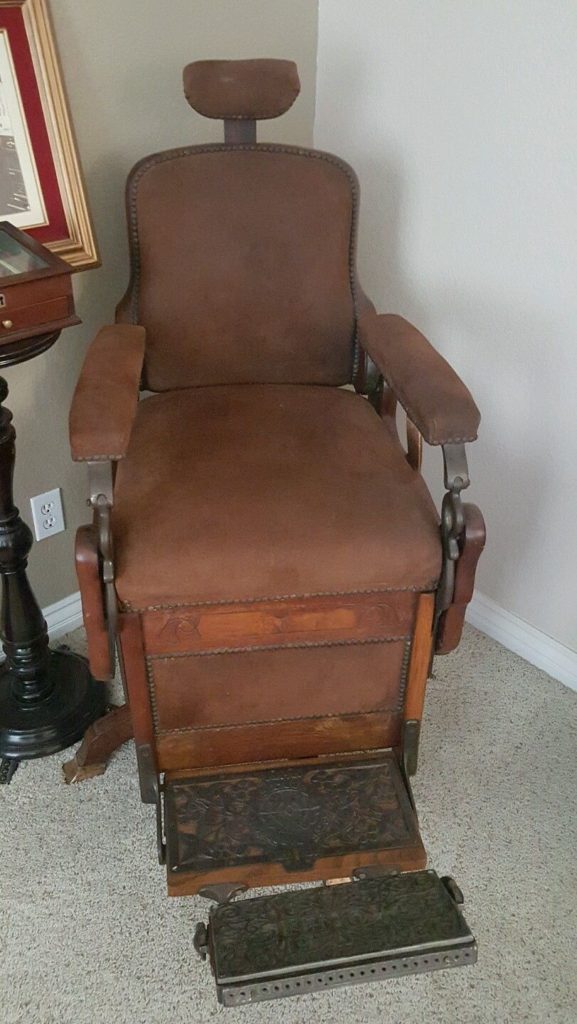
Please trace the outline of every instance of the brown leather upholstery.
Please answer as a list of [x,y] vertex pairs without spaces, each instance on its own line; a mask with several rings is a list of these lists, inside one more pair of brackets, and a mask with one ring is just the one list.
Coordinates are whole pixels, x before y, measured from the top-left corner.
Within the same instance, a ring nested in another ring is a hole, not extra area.
[[[331,154],[252,141],[255,119],[275,116],[287,109],[299,89],[297,71],[289,61],[213,62],[191,64],[184,73],[186,96],[199,113],[225,119],[225,145],[189,146],[145,158],[134,168],[126,188],[132,277],[116,316],[123,326],[102,331],[88,353],[70,415],[73,457],[118,459],[111,516],[114,581],[119,602],[118,638],[137,748],[143,799],[154,800],[152,773],[394,746],[400,750],[405,719],[420,720],[439,612],[443,612],[441,644],[448,648],[457,638],[480,544],[466,552],[464,576],[456,568],[458,612],[450,613],[452,579],[443,558],[438,515],[420,473],[409,465],[388,415],[379,416],[366,398],[339,387],[352,382],[363,391],[367,350],[423,435],[432,445],[475,437],[480,416],[465,386],[423,336],[399,317],[377,316],[356,279],[355,252],[358,188],[353,170]],[[78,571],[94,668],[106,669],[105,622],[98,568],[109,548],[106,516],[101,516],[100,564],[88,532],[79,544]],[[140,369],[144,387],[159,393],[135,403]]]
[[399,685],[405,651],[404,640],[384,641],[379,643],[333,644],[277,650],[250,649],[240,652],[218,652],[208,656],[160,657],[149,660],[149,677],[158,734],[195,730],[222,728],[283,720],[330,717],[349,714],[400,713],[402,705],[402,691]]
[[184,93],[189,103],[197,112],[209,118],[230,119],[269,119],[284,114],[292,105],[301,90],[296,63],[286,60],[262,59],[245,60],[215,60],[197,61],[188,65],[183,72]]
[[360,318],[359,335],[362,346],[374,361],[410,417],[429,444],[434,445],[475,440],[480,420],[480,414],[469,391],[451,367],[420,332],[400,316],[369,313]]
[[132,608],[195,602],[253,600],[258,598],[382,589],[433,589],[440,571],[441,552],[437,514],[422,478],[408,466],[403,452],[365,398],[341,390],[296,386],[231,386],[188,390],[151,397],[140,403],[126,460],[118,465],[113,516],[117,568],[116,585],[120,599]]
[[121,318],[144,325],[147,335],[145,370],[147,387],[158,390],[213,384],[265,382],[343,384],[351,379],[355,325],[351,279],[355,215],[355,177],[348,166],[334,157],[294,148],[267,145],[243,149],[214,146],[177,150],[147,159],[133,171],[128,189],[133,275],[129,295],[122,306]]
[[74,394],[69,419],[70,442],[73,459],[94,461],[113,460],[124,458],[137,405],[145,342],[145,332],[142,327],[127,325],[112,325],[101,329],[89,347]]

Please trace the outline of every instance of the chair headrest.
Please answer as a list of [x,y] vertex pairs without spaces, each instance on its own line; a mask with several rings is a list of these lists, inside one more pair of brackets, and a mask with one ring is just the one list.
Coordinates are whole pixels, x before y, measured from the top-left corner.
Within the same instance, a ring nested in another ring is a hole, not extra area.
[[228,120],[257,120],[274,118],[284,113],[290,108],[300,91],[300,83],[296,64],[290,60],[270,59],[252,59],[248,60],[206,60],[193,62],[184,68],[183,75],[184,92],[189,104],[199,113],[207,117]]

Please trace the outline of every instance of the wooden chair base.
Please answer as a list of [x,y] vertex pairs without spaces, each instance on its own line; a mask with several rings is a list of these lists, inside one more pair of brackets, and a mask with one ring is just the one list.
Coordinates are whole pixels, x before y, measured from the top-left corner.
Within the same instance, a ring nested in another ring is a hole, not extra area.
[[74,757],[63,765],[64,780],[69,784],[84,781],[104,773],[112,753],[123,744],[133,737],[133,728],[129,705],[125,704],[113,708],[89,727]]

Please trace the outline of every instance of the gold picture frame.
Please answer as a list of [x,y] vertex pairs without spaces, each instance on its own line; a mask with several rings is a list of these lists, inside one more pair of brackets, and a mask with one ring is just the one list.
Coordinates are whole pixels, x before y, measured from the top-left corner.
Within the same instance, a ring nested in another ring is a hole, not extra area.
[[57,54],[47,0],[0,0],[0,218],[8,220],[24,230],[68,262],[74,270],[99,266],[97,245],[88,205]]

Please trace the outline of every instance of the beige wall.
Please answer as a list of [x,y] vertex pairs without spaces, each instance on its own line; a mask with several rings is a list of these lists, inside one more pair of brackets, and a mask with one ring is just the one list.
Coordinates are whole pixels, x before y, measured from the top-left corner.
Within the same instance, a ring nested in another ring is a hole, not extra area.
[[[577,343],[576,231],[577,221],[577,151],[575,144],[577,6],[564,0],[428,0],[364,0],[360,6],[345,0],[320,0],[315,145],[341,152],[358,170],[363,194],[360,248],[364,284],[383,311],[398,311],[419,324],[468,381],[483,413],[480,438],[469,454],[473,481],[469,498],[481,506],[487,519],[488,543],[477,577],[480,591],[499,606],[569,648],[577,651],[577,535],[573,526],[577,510]],[[439,458],[429,460],[428,476],[440,480]]]
[[111,320],[115,304],[126,284],[127,268],[123,198],[124,181],[131,165],[144,154],[178,145],[221,138],[221,125],[200,118],[187,106],[181,91],[181,68],[195,58],[273,56],[297,60],[303,90],[293,109],[279,121],[263,124],[259,137],[308,145],[311,141],[314,114],[317,13],[317,0],[140,0],[50,0],[55,32],[102,259],[102,269],[85,272],[75,279],[76,305],[84,325],[64,333],[54,349],[38,359],[6,371],[18,437],[16,500],[29,522],[29,497],[56,486],[63,486],[67,531],[34,547],[29,571],[43,607],[77,590],[73,564],[73,540],[77,524],[86,520],[84,471],[68,459],[67,416],[70,398],[87,343],[99,326]]

